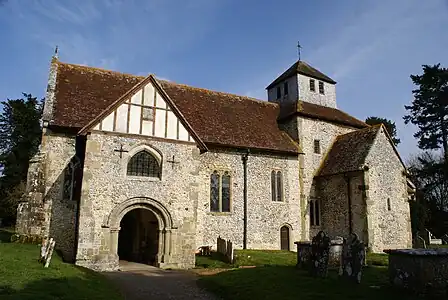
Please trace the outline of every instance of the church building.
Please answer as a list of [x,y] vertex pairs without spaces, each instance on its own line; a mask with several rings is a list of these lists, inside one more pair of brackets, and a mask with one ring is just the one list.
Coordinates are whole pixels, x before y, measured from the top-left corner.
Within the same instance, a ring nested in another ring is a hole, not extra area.
[[380,252],[386,249],[411,247],[411,228],[409,202],[412,186],[407,177],[407,171],[384,126],[370,126],[337,108],[335,81],[306,63],[299,60],[267,86],[268,101],[194,87],[159,79],[153,75],[144,77],[62,62],[54,57],[51,63],[43,116],[43,134],[39,152],[31,159],[28,174],[27,191],[18,207],[16,230],[21,234],[52,237],[65,260],[96,270],[117,270],[120,260],[140,262],[164,268],[194,268],[196,250],[202,246],[216,246],[217,237],[232,241],[234,248],[294,250],[294,241],[308,241],[321,229],[333,237],[356,233],[370,251]]

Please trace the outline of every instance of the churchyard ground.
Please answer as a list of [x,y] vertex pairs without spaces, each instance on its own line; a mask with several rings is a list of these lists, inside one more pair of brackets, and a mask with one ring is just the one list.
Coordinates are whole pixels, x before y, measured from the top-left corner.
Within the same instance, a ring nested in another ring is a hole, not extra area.
[[91,299],[118,300],[123,298],[113,284],[101,274],[82,268],[76,266],[72,264],[63,263],[60,257],[54,252],[49,268],[44,268],[37,260],[40,249],[38,245],[13,243],[9,243],[11,231],[0,229],[0,299],[11,300],[18,300],[37,299],[42,300],[57,299],[70,300]]
[[287,251],[235,250],[235,265],[223,263],[217,253],[213,253],[212,257],[197,256],[195,272],[200,275],[198,282],[200,286],[225,299],[239,300],[248,299],[298,299],[302,300],[313,299],[370,299],[374,300],[405,299],[424,299],[407,293],[402,290],[398,290],[390,286],[388,280],[388,258],[386,254],[369,254],[367,258],[368,267],[363,268],[363,275],[361,284],[355,284],[339,280],[336,270],[330,270],[328,278],[323,279],[310,277],[307,272],[296,268],[296,253]]

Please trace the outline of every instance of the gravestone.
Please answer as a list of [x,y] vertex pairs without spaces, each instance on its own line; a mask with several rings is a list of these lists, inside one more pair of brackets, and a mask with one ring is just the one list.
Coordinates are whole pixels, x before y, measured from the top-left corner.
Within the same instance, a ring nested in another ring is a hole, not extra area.
[[358,237],[355,233],[351,233],[348,238],[344,240],[341,261],[341,266],[339,274],[341,277],[359,283],[361,282],[362,271],[362,267],[364,263],[365,257],[365,247],[364,243],[360,241]]
[[327,236],[325,232],[321,231],[312,239],[311,254],[311,261],[310,272],[312,276],[319,277],[326,277],[328,272],[328,266],[330,247],[331,242],[329,237]]
[[426,249],[427,248],[425,239],[419,235],[418,231],[414,240],[414,246],[415,248],[419,248]]

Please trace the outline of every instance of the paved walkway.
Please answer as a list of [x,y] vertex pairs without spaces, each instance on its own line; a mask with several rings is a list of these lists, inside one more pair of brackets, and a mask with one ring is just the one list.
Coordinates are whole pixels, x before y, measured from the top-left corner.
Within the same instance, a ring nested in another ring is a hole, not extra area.
[[196,283],[197,276],[189,272],[165,270],[159,269],[152,266],[130,262],[120,261],[120,271],[114,272],[105,272],[104,274],[117,284],[122,291],[126,300],[155,299],[165,300],[166,299],[180,299],[217,300],[218,298],[199,288]]

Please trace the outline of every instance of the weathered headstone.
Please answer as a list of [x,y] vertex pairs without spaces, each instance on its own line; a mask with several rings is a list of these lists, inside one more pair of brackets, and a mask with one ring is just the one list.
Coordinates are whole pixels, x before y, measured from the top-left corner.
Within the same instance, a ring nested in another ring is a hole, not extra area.
[[343,249],[342,254],[341,261],[341,265],[339,275],[350,280],[360,283],[362,275],[362,267],[364,263],[365,257],[365,247],[364,243],[360,241],[358,237],[355,233],[351,233],[348,239],[344,239]]
[[44,264],[46,259],[46,255],[49,242],[48,238],[43,238],[42,241],[42,243],[40,251],[39,262]]
[[328,272],[328,266],[330,246],[331,241],[329,237],[327,236],[325,232],[321,231],[312,239],[311,260],[310,272],[312,276],[321,277],[326,277]]
[[55,241],[53,240],[52,240],[49,245],[45,263],[44,267],[47,268],[48,268],[49,265],[51,260],[55,245]]
[[427,248],[425,239],[423,237],[422,238],[418,232],[417,233],[414,240],[414,247],[417,248],[421,248],[425,249]]

